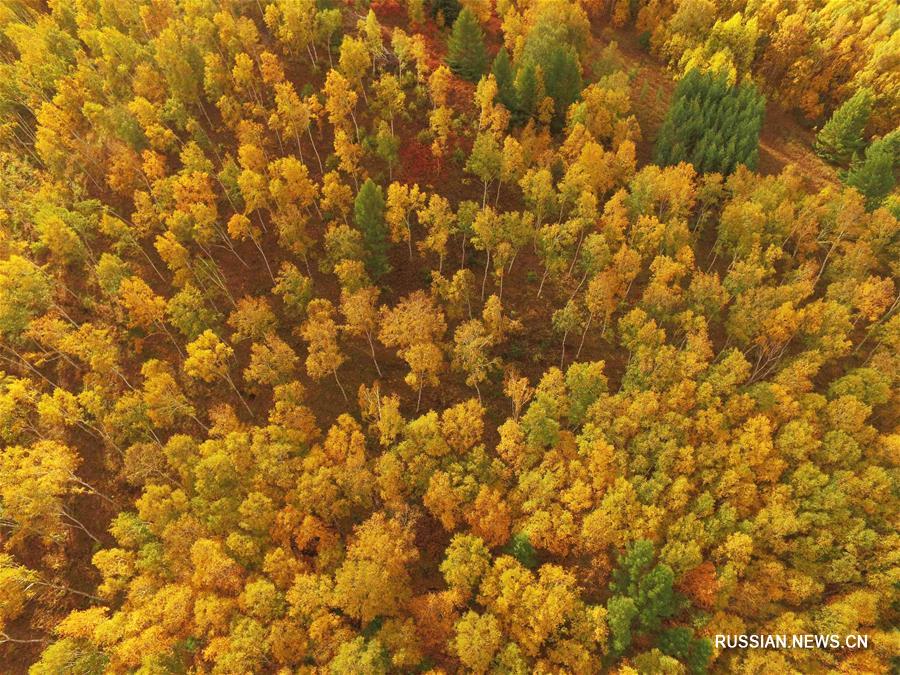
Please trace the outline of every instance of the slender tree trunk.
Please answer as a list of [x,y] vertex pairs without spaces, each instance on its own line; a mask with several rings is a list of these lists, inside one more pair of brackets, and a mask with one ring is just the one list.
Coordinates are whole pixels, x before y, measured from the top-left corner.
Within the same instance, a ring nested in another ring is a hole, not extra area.
[[339,387],[345,401],[348,401],[347,395],[341,382],[338,376],[336,368],[333,368],[333,374],[336,381]]
[[15,644],[46,643],[50,638],[39,638],[25,639],[13,638],[4,632],[0,632],[0,644],[8,643]]
[[294,133],[295,140],[298,150],[298,155],[301,161],[305,164],[305,161],[303,157],[302,148],[299,135],[296,127],[292,122],[291,126]]
[[539,287],[537,295],[538,299],[541,297],[542,291],[544,284],[549,272],[549,267],[545,267],[545,271],[542,277]]
[[70,473],[71,479],[86,489],[91,493],[102,498],[102,499],[111,504],[115,504],[112,499],[95,488],[93,486],[82,480],[74,473]]
[[236,386],[234,382],[230,376],[226,374],[226,379],[237,396],[249,414],[253,417],[254,413]]
[[261,255],[271,280],[275,284],[275,278],[267,258],[257,238],[251,235],[251,239]]
[[589,271],[585,271],[583,276],[578,285],[570,297],[570,300],[574,298],[586,280]]
[[490,261],[490,251],[488,248],[483,279],[481,291],[481,299],[483,302],[485,293],[486,281],[489,269]]
[[100,540],[86,528],[86,526],[73,516],[63,509],[58,514],[70,520],[72,525],[83,532],[92,540],[97,544],[101,544]]
[[378,364],[370,331],[366,331],[366,334],[370,348],[372,358],[379,376],[380,377],[383,375]]
[[818,282],[822,275],[824,271],[827,264],[829,258],[831,254],[842,238],[842,232],[838,237],[836,241],[834,241],[826,254],[816,278],[814,282],[814,286],[818,284]]
[[408,239],[409,259],[411,260],[413,259],[412,238],[412,234],[411,227],[407,219],[405,224],[407,229],[408,235]]
[[564,331],[562,342],[561,356],[560,365],[561,370],[564,366],[564,362],[566,343],[569,330]]
[[569,269],[568,274],[571,275],[574,269],[575,265],[577,261],[581,246],[583,242],[584,234],[584,229],[582,229],[580,233],[578,243]]
[[106,604],[105,600],[99,597],[86,592],[81,591],[59,584],[55,584],[42,580],[38,580],[30,582],[26,588],[27,591],[32,586],[41,586],[61,590],[91,599],[102,604]]
[[350,110],[350,114],[355,130],[356,137],[357,143],[358,145],[360,142],[360,135],[358,125],[352,110]]
[[416,413],[418,413],[420,408],[422,392],[423,388],[423,383],[420,383],[418,391],[417,404],[416,409]]
[[150,266],[156,274],[162,281],[167,282],[166,278],[160,271],[156,266],[153,261],[148,254],[141,245],[138,240],[132,238],[131,240],[134,247],[138,249],[139,251],[147,261]]
[[223,243],[224,247],[228,249],[238,260],[245,268],[250,268],[249,264],[244,260],[236,250],[230,238],[226,232],[222,231],[219,227],[214,225],[215,229]]
[[892,304],[879,320],[870,325],[865,335],[858,345],[853,350],[852,354],[855,355],[874,332],[875,328],[887,320],[897,308],[900,304],[900,296],[899,294]]
[[307,125],[307,130],[314,152],[316,156],[320,171],[321,176],[325,174],[322,162],[314,140],[312,135],[311,130],[309,125]]
[[585,340],[586,335],[590,326],[594,314],[590,313],[587,320],[584,330],[582,334],[578,349],[576,353],[575,359],[578,359],[582,350]]
[[183,358],[184,354],[174,336],[171,332],[165,325],[163,321],[159,321],[158,323],[167,336],[179,355],[179,357]]

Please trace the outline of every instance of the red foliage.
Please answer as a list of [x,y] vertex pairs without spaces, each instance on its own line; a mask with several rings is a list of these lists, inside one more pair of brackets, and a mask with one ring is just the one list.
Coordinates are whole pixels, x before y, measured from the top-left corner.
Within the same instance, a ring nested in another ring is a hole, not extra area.
[[475,94],[476,86],[472,83],[455,76],[451,78],[448,90],[448,98],[451,106],[458,110],[461,109],[474,109]]
[[427,21],[417,30],[424,40],[428,59],[429,67],[433,70],[443,63],[446,50],[446,34],[432,21]]
[[693,602],[696,606],[706,610],[713,610],[718,589],[718,584],[715,567],[710,561],[705,561],[697,567],[687,572],[678,585],[678,589]]
[[404,7],[396,0],[374,0],[369,6],[374,12],[381,23],[387,23],[393,25],[406,18],[406,12]]
[[433,157],[430,147],[423,144],[416,139],[411,139],[401,145],[400,158],[400,180],[409,183],[434,184],[440,171],[440,166],[437,160]]
[[500,18],[493,12],[486,25],[484,25],[487,41],[488,51],[493,57],[502,45],[502,26]]

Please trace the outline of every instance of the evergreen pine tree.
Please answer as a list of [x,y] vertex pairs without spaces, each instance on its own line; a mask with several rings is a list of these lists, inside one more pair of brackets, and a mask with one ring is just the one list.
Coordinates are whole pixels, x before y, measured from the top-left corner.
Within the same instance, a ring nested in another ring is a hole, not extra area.
[[488,60],[482,28],[474,14],[467,7],[459,15],[453,25],[453,29],[448,44],[447,62],[453,72],[472,82],[477,82],[485,71]]
[[862,88],[839,107],[817,135],[815,143],[815,151],[823,158],[834,163],[845,164],[858,152],[864,147],[863,133],[870,114],[873,102],[873,95],[870,89]]
[[857,189],[866,199],[867,207],[871,210],[880,206],[886,197],[893,189],[896,183],[896,171],[900,154],[900,128],[882,138],[872,142],[866,150],[864,159],[854,161],[850,169],[843,176],[844,183]]
[[663,166],[689,160],[699,172],[713,172],[730,173],[741,163],[755,169],[758,154],[758,141],[765,109],[765,100],[749,80],[736,86],[729,85],[725,76],[691,70],[677,85],[670,108],[658,136],[655,153],[656,163]]
[[365,248],[367,253],[366,268],[370,275],[375,279],[390,271],[390,266],[386,255],[388,247],[388,230],[384,218],[385,203],[381,187],[375,184],[371,179],[367,179],[358,192],[354,204],[354,222],[362,234]]
[[552,49],[544,71],[544,84],[546,92],[554,101],[554,114],[551,124],[551,129],[558,131],[563,127],[569,106],[577,100],[582,88],[581,69],[576,55],[573,49],[564,45],[557,45]]
[[497,83],[499,101],[503,105],[511,112],[515,111],[517,103],[516,97],[515,80],[509,54],[505,47],[501,47],[495,58],[491,69]]
[[667,629],[661,634],[659,641],[659,647],[662,652],[679,660],[688,666],[690,672],[694,674],[702,674],[707,672],[708,663],[712,653],[712,644],[708,639],[695,637],[692,629],[685,626],[680,626]]
[[530,63],[521,68],[516,81],[516,91],[517,105],[516,114],[514,118],[517,124],[524,124],[531,118],[537,108],[538,86],[536,68],[534,64]]
[[433,0],[430,4],[431,14],[433,18],[438,19],[439,15],[443,20],[443,25],[449,26],[454,24],[460,12],[461,7],[458,0]]

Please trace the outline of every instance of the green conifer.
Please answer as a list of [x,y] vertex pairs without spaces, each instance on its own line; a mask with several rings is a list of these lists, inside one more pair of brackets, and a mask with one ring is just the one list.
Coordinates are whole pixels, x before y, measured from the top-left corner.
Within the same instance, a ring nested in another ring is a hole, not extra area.
[[870,89],[862,88],[839,107],[817,135],[815,143],[815,150],[821,157],[831,162],[842,164],[848,163],[856,152],[861,151],[865,144],[863,133],[871,111],[874,97]]
[[472,82],[477,82],[485,71],[488,60],[482,28],[474,14],[467,7],[459,15],[453,25],[453,29],[448,44],[447,62],[453,72]]
[[516,97],[515,80],[509,54],[505,47],[501,47],[494,60],[491,69],[496,81],[498,89],[498,98],[501,104],[505,106],[511,112],[516,110],[517,102]]
[[458,0],[432,0],[430,4],[431,14],[438,22],[442,21],[442,25],[449,26],[454,24],[460,12],[461,7]]
[[581,70],[577,56],[572,48],[562,45],[557,45],[551,50],[548,61],[544,70],[544,84],[546,92],[554,101],[554,115],[550,127],[555,131],[560,131],[565,121],[569,106],[577,100],[582,88]]
[[758,141],[766,102],[750,80],[735,86],[729,85],[724,75],[690,70],[677,85],[666,119],[659,132],[656,145],[656,163],[665,166],[689,160],[699,172],[731,173],[740,163],[754,169],[758,155]]
[[538,87],[538,83],[536,69],[535,65],[530,63],[521,68],[516,81],[516,87],[517,109],[514,118],[517,124],[524,124],[534,113],[537,107]]
[[387,259],[388,239],[388,231],[384,218],[385,203],[381,187],[375,184],[371,179],[367,179],[358,192],[354,204],[354,222],[362,234],[365,248],[367,253],[366,268],[370,275],[376,279],[390,271],[390,266]]
[[872,142],[865,152],[864,158],[853,162],[852,166],[843,176],[844,183],[857,189],[866,199],[867,207],[871,210],[877,208],[891,192],[896,184],[896,171],[900,154],[900,128],[882,138]]

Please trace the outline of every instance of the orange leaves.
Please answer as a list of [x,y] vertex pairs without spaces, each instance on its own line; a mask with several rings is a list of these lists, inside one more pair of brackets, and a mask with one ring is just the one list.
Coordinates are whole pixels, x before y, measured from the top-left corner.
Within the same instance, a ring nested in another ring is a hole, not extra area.
[[345,129],[357,100],[358,96],[351,88],[350,84],[342,74],[334,70],[329,70],[325,81],[324,92],[326,97],[325,108],[331,124],[336,128]]
[[16,545],[31,536],[47,540],[62,535],[66,526],[64,502],[67,496],[74,493],[80,489],[75,471],[81,462],[80,456],[69,447],[53,440],[43,440],[28,446],[17,445],[6,447],[0,457],[0,497],[4,505],[4,517],[12,528],[11,544]]
[[119,301],[129,318],[129,322],[133,325],[147,329],[163,321],[166,307],[165,300],[154,293],[150,287],[139,277],[131,277],[124,279],[120,283],[118,295]]
[[718,586],[716,567],[710,561],[704,561],[702,564],[685,574],[678,585],[678,589],[694,602],[697,606],[707,610],[712,610],[716,601]]
[[336,371],[346,358],[341,351],[337,341],[338,331],[338,326],[334,319],[334,308],[330,301],[323,299],[315,299],[310,302],[307,308],[307,319],[300,329],[303,339],[307,342],[309,351],[306,361],[307,373],[317,381],[330,373],[334,373],[336,378]]
[[197,588],[221,592],[227,594],[236,594],[242,587],[242,571],[240,566],[225,554],[220,543],[214,540],[206,539],[199,539],[190,547],[190,557],[193,568],[192,584]]
[[456,636],[454,642],[456,654],[461,662],[474,673],[480,674],[487,672],[491,662],[502,643],[502,635],[499,623],[493,615],[489,613],[481,615],[469,610],[455,625]]
[[350,616],[367,623],[379,615],[396,615],[411,595],[409,570],[408,566],[418,560],[418,553],[414,546],[410,527],[395,519],[388,520],[381,514],[377,514],[355,529],[355,538],[348,548],[346,560],[335,574],[334,598],[337,605]]
[[211,330],[207,330],[194,341],[187,346],[187,358],[182,367],[188,376],[200,379],[206,382],[212,382],[227,375],[230,361],[234,353],[232,348],[221,341]]
[[407,383],[419,391],[419,401],[423,386],[437,386],[437,376],[444,368],[443,352],[436,342],[444,336],[446,325],[443,314],[435,305],[432,299],[420,290],[402,299],[395,308],[381,308],[381,328],[378,339],[387,347],[399,347],[399,353],[409,365],[410,371],[406,378]]
[[441,433],[452,450],[457,453],[462,454],[470,450],[481,440],[484,429],[484,419],[485,409],[481,404],[473,399],[470,399],[444,410],[441,416]]
[[482,538],[486,544],[492,547],[498,546],[506,542],[509,538],[512,519],[510,511],[501,493],[496,489],[482,486],[470,509],[467,509],[465,517],[474,534]]
[[449,477],[445,472],[437,471],[431,475],[427,489],[422,497],[422,503],[440,522],[446,531],[455,531],[462,516],[462,510],[464,503],[464,498],[454,488]]

